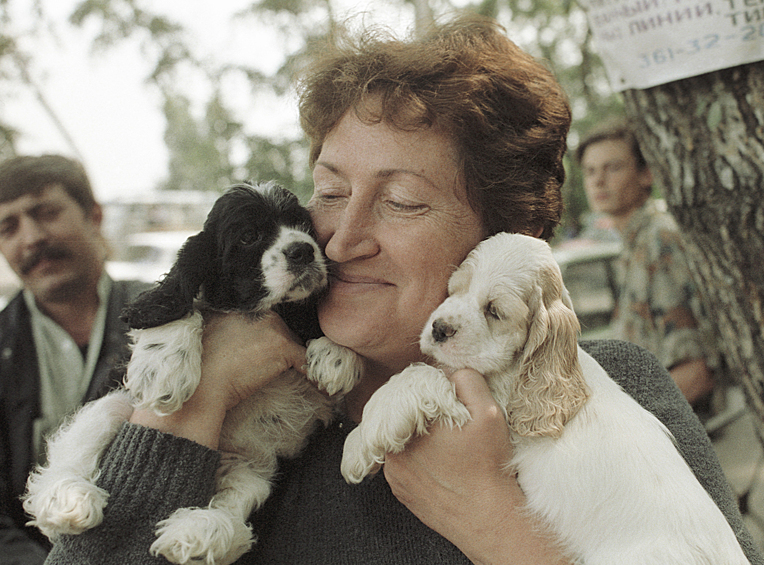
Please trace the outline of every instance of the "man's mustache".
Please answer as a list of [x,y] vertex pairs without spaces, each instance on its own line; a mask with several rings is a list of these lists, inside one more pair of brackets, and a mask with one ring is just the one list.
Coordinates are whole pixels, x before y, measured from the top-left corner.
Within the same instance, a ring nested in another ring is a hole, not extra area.
[[56,245],[51,245],[37,249],[29,256],[23,260],[20,266],[21,273],[25,275],[42,261],[45,260],[52,260],[65,259],[71,257],[72,253],[65,247]]

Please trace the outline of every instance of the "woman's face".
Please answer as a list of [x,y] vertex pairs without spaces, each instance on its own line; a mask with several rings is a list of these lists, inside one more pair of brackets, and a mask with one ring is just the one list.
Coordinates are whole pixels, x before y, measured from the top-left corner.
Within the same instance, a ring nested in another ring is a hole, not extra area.
[[421,357],[418,345],[419,335],[430,314],[446,297],[448,277],[485,234],[477,213],[468,205],[464,182],[457,165],[455,148],[449,137],[434,128],[402,132],[383,123],[370,124],[360,121],[354,111],[349,111],[326,138],[314,169],[314,194],[309,204],[318,238],[329,259],[337,263],[328,294],[318,309],[322,330],[330,339],[395,372]]

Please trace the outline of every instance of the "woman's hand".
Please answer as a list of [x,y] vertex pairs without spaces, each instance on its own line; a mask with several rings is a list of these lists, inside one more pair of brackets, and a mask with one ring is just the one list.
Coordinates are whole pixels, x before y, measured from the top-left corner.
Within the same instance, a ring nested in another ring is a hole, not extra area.
[[136,410],[129,421],[196,441],[217,450],[220,430],[227,411],[288,369],[293,368],[301,370],[305,362],[305,348],[296,342],[294,336],[278,315],[270,312],[255,322],[240,314],[217,314],[205,314],[201,381],[194,394],[178,412],[165,416],[160,416],[151,411]]
[[460,429],[437,424],[429,433],[410,442],[401,454],[387,454],[384,469],[385,476],[395,496],[424,523],[451,541],[476,564],[526,563],[538,565],[548,563],[565,563],[551,539],[540,532],[538,526],[524,512],[524,497],[512,472],[506,469],[512,453],[509,431],[501,410],[492,397],[484,378],[473,370],[459,370],[450,377],[455,385],[457,395],[472,415],[472,420]]

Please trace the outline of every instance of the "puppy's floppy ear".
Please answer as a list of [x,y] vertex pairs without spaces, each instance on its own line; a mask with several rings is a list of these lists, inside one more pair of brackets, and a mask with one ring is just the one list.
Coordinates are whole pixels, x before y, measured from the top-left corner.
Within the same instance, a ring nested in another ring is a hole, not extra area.
[[132,329],[145,329],[159,326],[181,318],[192,311],[194,302],[206,278],[214,272],[214,258],[215,244],[208,232],[204,231],[189,238],[180,250],[176,261],[169,272],[155,287],[140,294],[135,301],[124,309],[121,317]]
[[569,292],[564,285],[562,288],[562,295],[561,299],[564,305],[573,312],[575,312],[572,300],[570,296]]
[[566,303],[563,284],[558,271],[549,268],[543,272],[532,290],[528,305],[531,312],[531,319],[527,341],[521,353],[520,367],[508,412],[511,426],[520,436],[539,436],[560,437],[565,425],[580,409],[588,397],[588,391],[578,359],[577,350],[577,336],[580,326],[575,313]]

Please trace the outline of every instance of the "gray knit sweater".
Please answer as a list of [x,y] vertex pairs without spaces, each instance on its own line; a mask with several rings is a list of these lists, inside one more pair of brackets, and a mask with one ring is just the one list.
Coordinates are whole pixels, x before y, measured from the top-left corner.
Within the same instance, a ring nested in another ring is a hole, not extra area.
[[[359,485],[346,485],[339,472],[343,442],[354,424],[343,417],[330,426],[315,433],[307,449],[296,459],[282,463],[277,488],[262,510],[251,518],[259,542],[237,564],[331,565],[349,564],[442,565],[470,563],[449,541],[423,525],[393,496],[381,473]],[[55,546],[46,563],[61,565],[145,565],[166,562],[148,555],[154,524],[181,506],[205,506],[211,495],[219,455],[197,444],[134,425],[125,425],[104,459],[99,484],[111,493],[103,525],[80,536],[66,536]],[[599,341],[581,344],[638,402],[657,415],[673,432],[683,453],[698,477],[727,516],[752,564],[764,564],[745,528],[703,428],[663,368],[651,355],[628,343]]]

